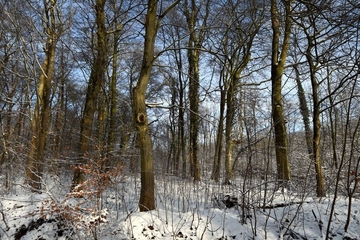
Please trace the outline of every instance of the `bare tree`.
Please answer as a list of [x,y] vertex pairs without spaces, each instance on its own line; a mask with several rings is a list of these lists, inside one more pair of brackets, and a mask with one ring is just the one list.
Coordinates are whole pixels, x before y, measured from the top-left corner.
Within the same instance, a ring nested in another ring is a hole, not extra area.
[[[95,22],[97,30],[96,33],[97,38],[96,51],[92,66],[86,95],[85,104],[82,118],[78,153],[79,157],[79,163],[82,164],[86,163],[86,156],[88,153],[90,144],[90,140],[92,136],[92,125],[97,107],[98,96],[104,81],[107,62],[107,36],[105,22],[105,4],[106,0],[97,0],[94,6],[95,16]],[[74,190],[77,186],[85,181],[85,173],[79,167],[74,169],[74,174],[71,188]],[[76,189],[80,191],[80,188]]]
[[133,108],[134,120],[137,131],[140,148],[141,162],[141,188],[139,204],[140,211],[147,211],[155,209],[155,202],[154,189],[155,185],[154,180],[154,171],[153,152],[147,113],[146,110],[146,103],[145,99],[146,95],[146,91],[148,86],[152,68],[156,58],[154,50],[155,46],[155,41],[158,30],[161,25],[161,21],[171,9],[175,7],[180,0],[174,2],[162,13],[158,14],[157,7],[158,0],[149,0],[147,6],[147,11],[145,21],[144,49],[140,74],[136,85],[133,89]]
[[[280,182],[290,180],[290,169],[288,157],[288,147],[286,125],[283,110],[282,85],[282,78],[285,66],[286,58],[290,43],[291,29],[292,22],[291,17],[291,7],[292,1],[280,1],[283,5],[284,18],[281,22],[278,4],[278,0],[271,0],[271,6],[270,10],[271,14],[271,24],[273,33],[272,38],[271,74],[272,88],[272,113],[275,135],[275,144],[277,168],[277,177]],[[284,23],[283,30],[284,28],[284,34],[281,39],[281,23]],[[282,38],[282,43],[279,42]]]
[[[200,53],[206,31],[206,25],[209,14],[210,1],[208,0],[204,2],[193,0],[184,0],[184,13],[186,18],[189,34],[187,54],[189,66],[189,88],[190,114],[189,150],[190,173],[194,180],[199,182],[201,178],[200,173],[200,169],[198,155],[199,118],[198,114],[199,110],[199,97],[200,75],[199,63],[200,61]],[[200,14],[202,14],[202,20],[200,23],[199,20]]]
[[58,24],[56,15],[57,3],[56,1],[51,1],[43,0],[44,16],[43,23],[45,26],[46,39],[45,50],[45,58],[41,66],[41,70],[36,98],[36,102],[33,116],[31,122],[31,129],[32,135],[30,145],[30,149],[26,172],[26,182],[35,190],[41,190],[41,180],[43,172],[44,158],[46,140],[48,135],[49,127],[49,122],[51,111],[51,106],[50,101],[52,77],[54,72],[56,44],[61,33],[61,29]]

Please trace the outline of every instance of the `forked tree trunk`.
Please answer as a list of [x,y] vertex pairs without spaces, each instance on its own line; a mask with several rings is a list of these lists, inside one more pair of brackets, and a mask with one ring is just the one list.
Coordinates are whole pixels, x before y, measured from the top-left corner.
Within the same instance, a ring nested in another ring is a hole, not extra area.
[[25,181],[34,191],[41,190],[41,182],[44,163],[44,157],[46,140],[48,135],[49,127],[49,121],[51,109],[50,106],[51,82],[54,71],[55,59],[55,54],[57,39],[59,32],[56,32],[55,7],[57,1],[44,1],[45,14],[47,19],[46,24],[46,30],[47,38],[45,52],[45,58],[41,67],[42,69],[39,80],[39,84],[37,92],[37,98],[33,117],[31,120],[31,133],[30,150],[27,164]]
[[145,101],[146,97],[146,92],[150,77],[153,64],[155,59],[154,51],[156,35],[161,23],[162,18],[180,1],[176,1],[167,8],[161,15],[161,17],[157,15],[157,0],[149,0],[148,5],[145,23],[145,36],[144,49],[140,74],[139,78],[136,85],[133,90],[133,102],[132,102],[134,121],[136,128],[140,147],[141,167],[141,185],[139,205],[140,211],[147,211],[155,209],[155,202],[154,189],[155,185],[154,180],[154,171],[153,152],[147,113]]

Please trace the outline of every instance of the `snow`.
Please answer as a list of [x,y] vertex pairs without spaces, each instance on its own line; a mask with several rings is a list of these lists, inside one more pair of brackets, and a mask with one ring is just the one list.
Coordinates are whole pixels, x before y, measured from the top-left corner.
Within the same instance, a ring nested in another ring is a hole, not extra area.
[[[259,185],[244,190],[243,186],[234,184],[227,187],[209,180],[196,183],[189,180],[171,176],[161,176],[156,179],[156,198],[157,208],[153,211],[139,212],[138,205],[140,182],[138,176],[123,176],[112,186],[102,193],[101,199],[96,196],[80,198],[74,198],[67,194],[69,188],[64,185],[58,185],[58,180],[48,184],[43,193],[32,193],[22,186],[18,186],[10,191],[2,193],[0,200],[0,239],[20,239],[24,240],[43,239],[101,239],[105,240],[116,239],[157,239],[161,240],[172,239],[201,239],[206,240],[223,239],[325,239],[334,198],[333,194],[323,198],[316,198],[313,191],[301,191],[297,189],[277,191],[271,189],[270,183],[267,190]],[[331,217],[330,232],[329,239],[360,239],[360,202],[359,198],[353,198],[351,204],[350,223],[347,232],[343,232],[348,214],[349,198],[340,195],[336,198],[334,211]],[[227,198],[237,202],[236,206],[228,208],[223,200]]]

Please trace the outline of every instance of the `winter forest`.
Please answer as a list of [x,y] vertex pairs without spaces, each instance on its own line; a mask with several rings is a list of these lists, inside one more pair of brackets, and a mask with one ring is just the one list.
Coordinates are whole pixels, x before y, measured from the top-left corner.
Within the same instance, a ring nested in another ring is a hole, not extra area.
[[256,239],[360,239],[360,81],[360,2],[355,0],[117,0],[0,0],[0,239]]

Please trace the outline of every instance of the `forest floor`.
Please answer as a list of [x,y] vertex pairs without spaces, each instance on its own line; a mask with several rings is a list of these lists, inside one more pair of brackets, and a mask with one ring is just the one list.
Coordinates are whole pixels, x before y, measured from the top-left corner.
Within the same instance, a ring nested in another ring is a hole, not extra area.
[[[328,231],[328,239],[360,239],[360,200],[353,197],[349,214],[349,198],[338,196],[334,202],[334,196],[330,195],[320,199],[313,196],[313,191],[302,191],[298,189],[277,191],[270,191],[270,185],[259,184],[254,187],[246,189],[235,184],[226,186],[210,181],[204,181],[197,183],[172,176],[160,176],[156,181],[156,210],[145,212],[138,212],[138,201],[140,182],[137,176],[124,176],[109,187],[99,196],[96,191],[90,191],[79,199],[67,194],[69,190],[68,185],[62,185],[60,179],[48,176],[46,189],[41,193],[32,193],[23,186],[19,186],[1,195],[0,202],[0,239],[30,240],[71,239],[99,239],[103,240],[122,239],[160,239],[164,240],[171,239],[205,240],[256,239],[325,239]],[[347,232],[343,231],[348,217],[350,222]],[[334,206],[330,226],[329,222],[333,202]]]

